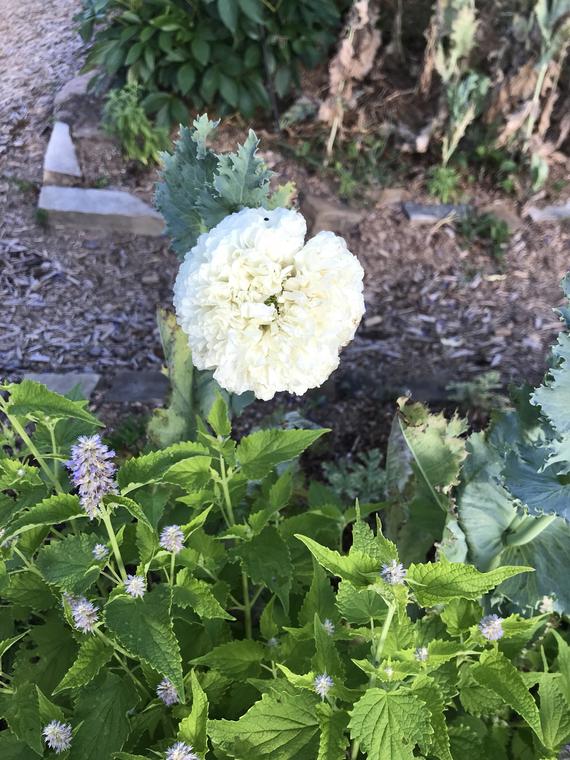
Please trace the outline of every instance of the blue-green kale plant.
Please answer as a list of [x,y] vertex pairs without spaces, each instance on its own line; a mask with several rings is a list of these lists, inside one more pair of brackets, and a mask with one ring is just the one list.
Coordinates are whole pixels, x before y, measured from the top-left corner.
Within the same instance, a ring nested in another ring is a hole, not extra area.
[[[429,419],[422,407],[403,408],[392,446],[413,451],[413,461],[390,454],[386,489],[414,480],[405,508],[413,518],[399,531],[388,504],[343,502],[332,489],[304,477],[297,460],[308,447],[326,441],[326,429],[263,429],[237,439],[232,433],[228,402],[218,393],[187,439],[121,462],[107,446],[99,423],[83,401],[55,394],[34,381],[0,384],[0,759],[56,758],[77,760],[409,760],[418,757],[441,760],[555,758],[570,738],[570,647],[564,621],[550,603],[529,617],[501,611],[505,588],[522,578],[529,587],[544,569],[513,555],[513,563],[493,562],[483,570],[440,552],[436,561],[411,558],[414,541],[425,544],[424,531],[432,529],[420,509],[416,531],[411,529],[420,500],[436,500],[443,509],[466,455],[460,420]],[[199,183],[196,164],[208,155],[202,142],[189,135],[170,163],[181,183],[165,191],[163,209],[178,241],[200,232],[198,212],[244,203],[224,196],[228,187],[241,186],[251,194],[265,175],[253,152],[244,164],[210,159]],[[548,436],[549,467],[558,465],[562,430]],[[402,548],[383,535],[378,510]],[[559,419],[558,412],[541,397],[542,410]],[[549,391],[558,387],[554,368]],[[189,223],[174,222],[180,212]]]

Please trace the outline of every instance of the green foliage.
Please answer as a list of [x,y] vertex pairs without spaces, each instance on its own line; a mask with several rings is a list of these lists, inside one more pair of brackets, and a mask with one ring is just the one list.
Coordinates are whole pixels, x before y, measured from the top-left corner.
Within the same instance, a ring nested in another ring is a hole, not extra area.
[[325,56],[340,20],[339,9],[346,5],[332,0],[301,0],[295,3],[264,3],[259,0],[203,0],[191,3],[180,0],[90,0],[78,18],[83,38],[95,37],[95,43],[87,59],[87,68],[99,66],[110,76],[119,75],[131,82],[139,83],[145,96],[143,104],[148,114],[154,114],[161,127],[187,121],[188,105],[199,109],[207,105],[222,113],[237,110],[249,118],[257,108],[269,110],[271,103],[267,88],[268,82],[278,97],[284,97],[297,80],[299,66],[313,66]]
[[507,223],[490,213],[477,214],[472,213],[457,221],[456,226],[459,233],[468,243],[477,242],[483,246],[494,260],[501,263],[504,258],[505,249],[510,239],[510,232]]
[[377,448],[360,454],[355,457],[348,457],[337,462],[323,462],[323,472],[331,487],[340,499],[352,501],[359,498],[364,502],[378,502],[383,499],[385,491],[384,485],[385,475],[381,465],[381,453]]
[[[477,737],[494,747],[494,720],[501,716],[506,756],[514,758],[522,741],[538,756],[551,756],[568,740],[569,722],[564,707],[569,689],[567,643],[561,634],[550,640],[544,614],[526,621],[515,616],[503,620],[505,642],[495,646],[477,628],[494,588],[536,575],[520,562],[479,572],[475,566],[446,560],[411,564],[394,584],[385,571],[400,559],[396,545],[361,519],[360,507],[345,509],[334,496],[324,505],[324,487],[309,487],[310,503],[301,496],[306,490],[289,464],[326,431],[263,429],[233,442],[227,404],[219,395],[209,409],[208,421],[197,424],[199,442],[180,443],[126,461],[117,475],[118,493],[104,498],[99,518],[86,520],[57,460],[69,457],[66,428],[55,428],[52,452],[39,450],[45,415],[28,408],[28,418],[36,420],[23,443],[2,460],[5,482],[11,487],[18,469],[25,474],[2,521],[9,541],[1,547],[5,568],[0,594],[7,616],[2,620],[0,714],[5,722],[0,738],[1,756],[20,760],[45,751],[41,731],[53,718],[70,723],[73,733],[69,758],[107,760],[151,757],[182,740],[205,759],[250,757],[283,760],[343,760],[347,758],[410,758],[422,755],[449,760],[462,735],[458,721],[477,721]],[[415,510],[440,511],[443,521],[465,460],[464,424],[402,402],[398,425],[400,443],[411,455],[399,468],[394,441],[388,456],[386,482],[392,496],[397,485]],[[90,635],[74,627],[72,593],[86,595],[96,607],[97,619]],[[163,526],[181,524],[185,547],[175,555],[165,551],[158,542]],[[61,420],[77,419],[83,404],[50,395],[50,411]],[[156,697],[156,685],[166,677],[176,690],[180,705],[168,706]],[[128,595],[123,581],[126,573],[143,575],[146,590],[140,599]],[[559,376],[545,390],[544,407],[557,419]],[[0,402],[10,424],[19,424],[10,395]],[[112,551],[99,561],[92,554],[96,543],[110,544]],[[348,553],[337,551],[350,524],[353,543]],[[332,681],[320,695],[314,680],[326,674]],[[325,571],[342,579],[332,585]]]
[[435,166],[430,169],[428,176],[427,189],[429,194],[446,204],[456,200],[459,188],[460,176],[455,168],[447,166]]
[[107,131],[118,138],[121,144],[123,151],[128,158],[139,162],[144,165],[152,163],[158,163],[161,152],[169,147],[170,141],[167,129],[153,126],[149,120],[140,102],[141,87],[135,82],[129,82],[123,88],[111,90],[107,96],[103,116],[104,125]]

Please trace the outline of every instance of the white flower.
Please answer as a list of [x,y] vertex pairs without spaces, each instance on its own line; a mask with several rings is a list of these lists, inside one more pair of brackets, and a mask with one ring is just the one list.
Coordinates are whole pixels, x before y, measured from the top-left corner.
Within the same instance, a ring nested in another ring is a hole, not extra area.
[[58,754],[69,749],[71,745],[72,733],[72,729],[70,724],[60,722],[56,720],[53,720],[44,727],[42,732],[46,745]]
[[427,647],[423,646],[422,647],[418,647],[415,651],[415,659],[420,662],[424,662],[427,661],[429,653]]
[[92,633],[98,620],[98,608],[92,603],[82,596],[81,598],[68,600],[75,626],[79,630],[84,633]]
[[551,596],[545,595],[541,598],[538,608],[541,614],[551,614],[555,611],[554,604],[555,599]]
[[364,312],[362,267],[348,249],[344,240],[330,232],[321,232],[305,244],[306,223],[301,213],[283,208],[272,210],[246,208],[227,217],[208,233],[201,235],[195,247],[187,254],[176,279],[174,301],[178,322],[187,334],[194,364],[200,369],[210,369],[221,386],[237,394],[252,390],[259,399],[270,400],[277,391],[288,391],[300,395],[324,382],[339,364],[339,350],[352,339]]
[[192,751],[192,747],[182,742],[177,742],[169,748],[166,754],[166,760],[199,760],[198,756]]
[[333,621],[328,618],[326,618],[323,623],[323,627],[325,631],[329,636],[333,636],[335,632],[335,626]]
[[160,537],[160,546],[167,551],[176,554],[182,550],[184,543],[184,534],[180,527],[176,525],[171,525],[165,527],[162,531]]
[[109,553],[109,549],[104,544],[98,543],[93,547],[92,553],[94,557],[97,561],[101,561],[107,557]]
[[144,577],[139,575],[134,575],[128,574],[124,585],[126,592],[131,596],[135,598],[142,598],[146,591],[146,582]]
[[392,560],[389,564],[384,564],[380,573],[383,580],[388,584],[395,585],[403,584],[406,576],[407,572],[402,563],[398,563],[396,560]]
[[170,706],[179,702],[178,694],[174,686],[168,678],[164,678],[158,685],[156,689],[157,696],[163,701],[165,705]]
[[502,625],[503,619],[495,614],[491,614],[482,618],[478,626],[483,636],[490,641],[496,641],[503,637],[504,633]]
[[334,686],[334,682],[332,678],[325,673],[315,677],[314,682],[314,688],[317,693],[323,701],[330,689]]
[[394,671],[392,667],[388,666],[384,669],[384,672],[388,678],[390,678],[394,675]]

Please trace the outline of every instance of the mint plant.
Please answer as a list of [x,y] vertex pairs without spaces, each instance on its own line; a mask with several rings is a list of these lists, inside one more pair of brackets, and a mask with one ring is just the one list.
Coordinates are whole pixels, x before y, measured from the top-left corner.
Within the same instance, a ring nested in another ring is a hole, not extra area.
[[[0,466],[2,539],[0,712],[7,728],[0,732],[0,755],[10,760],[57,755],[71,759],[124,760],[198,758],[366,758],[457,757],[467,740],[474,747],[518,758],[516,747],[527,747],[534,757],[553,757],[570,735],[570,719],[562,708],[570,686],[567,675],[570,647],[553,627],[549,611],[527,619],[493,613],[489,594],[498,585],[533,573],[532,567],[504,566],[481,572],[471,565],[446,561],[403,564],[395,545],[367,523],[375,505],[345,506],[322,484],[305,485],[291,463],[326,430],[263,430],[233,441],[226,403],[218,397],[207,420],[199,422],[196,439],[118,463],[100,435],[98,423],[81,402],[61,397],[32,381],[2,386],[3,450]],[[348,554],[341,549],[350,528],[353,536]]]

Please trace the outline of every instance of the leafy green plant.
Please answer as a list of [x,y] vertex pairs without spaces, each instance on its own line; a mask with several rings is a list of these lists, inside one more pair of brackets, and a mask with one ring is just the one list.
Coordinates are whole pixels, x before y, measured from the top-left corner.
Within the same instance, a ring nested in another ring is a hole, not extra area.
[[495,260],[500,262],[504,257],[504,251],[510,239],[510,232],[507,223],[491,213],[480,213],[473,212],[458,220],[456,224],[458,233],[469,243],[478,242],[484,246]]
[[339,7],[334,0],[301,0],[295,3],[283,2],[274,4],[260,0],[201,0],[191,3],[184,0],[90,0],[79,20],[84,38],[95,36],[95,44],[87,59],[87,68],[99,66],[112,76],[118,75],[141,84],[145,95],[144,106],[148,113],[155,114],[158,124],[165,126],[187,121],[187,104],[200,108],[208,104],[221,112],[237,110],[250,117],[256,108],[270,109],[272,96],[283,97],[296,79],[299,65],[315,65],[326,53],[339,22]]
[[111,90],[107,96],[103,115],[103,119],[106,130],[118,138],[126,155],[131,159],[139,162],[144,165],[152,163],[158,163],[161,151],[169,147],[170,141],[167,129],[154,126],[150,122],[140,102],[140,85],[134,82],[130,82],[120,89]]
[[358,498],[367,502],[379,502],[383,500],[384,496],[385,473],[381,465],[381,452],[377,448],[358,454],[355,458],[347,457],[335,462],[323,462],[323,472],[329,484],[339,498],[345,501],[353,501]]
[[437,198],[443,203],[449,203],[456,200],[459,188],[460,180],[460,176],[458,172],[454,167],[446,166],[435,166],[430,169],[428,173],[427,188],[429,194]]
[[[489,591],[533,570],[520,564],[483,571],[446,560],[402,566],[395,546],[363,519],[373,507],[344,508],[315,483],[308,490],[308,504],[288,465],[326,430],[263,430],[234,441],[225,403],[218,397],[206,422],[201,420],[196,439],[127,460],[114,475],[112,455],[93,434],[99,424],[82,403],[59,396],[33,381],[4,385],[1,405],[10,442],[20,441],[0,459],[2,535],[0,593],[3,605],[0,713],[5,722],[0,738],[2,757],[18,760],[61,754],[71,760],[114,760],[263,757],[280,760],[413,758],[415,752],[448,760],[469,747],[515,759],[522,745],[537,757],[552,758],[570,735],[570,722],[565,711],[570,648],[562,635],[551,632],[549,612],[525,619],[491,613]],[[353,527],[350,552],[337,551],[348,526]],[[331,585],[327,572],[341,580]]]
[[479,375],[472,380],[449,383],[446,387],[450,399],[456,401],[465,406],[487,412],[504,406],[507,400],[502,393],[501,374],[495,370],[490,370]]

